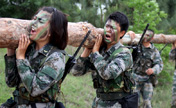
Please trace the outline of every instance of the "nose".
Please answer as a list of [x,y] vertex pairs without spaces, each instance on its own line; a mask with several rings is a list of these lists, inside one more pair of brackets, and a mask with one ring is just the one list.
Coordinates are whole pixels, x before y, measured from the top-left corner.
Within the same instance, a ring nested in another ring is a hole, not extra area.
[[106,27],[106,31],[109,32],[111,32],[111,28],[110,27]]
[[37,27],[37,21],[32,21],[32,26]]

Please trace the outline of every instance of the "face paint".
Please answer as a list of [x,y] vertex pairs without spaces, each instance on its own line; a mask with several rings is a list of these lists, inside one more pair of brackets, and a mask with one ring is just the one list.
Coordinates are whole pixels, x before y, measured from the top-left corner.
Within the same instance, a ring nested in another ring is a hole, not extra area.
[[41,38],[41,37],[45,35],[43,34],[46,34],[47,30],[49,27],[49,22],[51,15],[51,14],[45,11],[43,11],[41,10],[34,18],[31,23],[30,25],[31,27],[30,31],[31,29],[29,37],[33,40],[37,40]]
[[105,25],[104,28],[104,38],[105,42],[110,43],[115,42],[113,41],[117,42],[118,38],[117,26],[116,22],[112,20],[108,20]]
[[[111,43],[111,41],[105,38],[104,37],[104,41],[108,43]],[[106,32],[106,27],[104,27],[104,35],[105,37],[107,33]]]
[[41,29],[43,30],[40,30],[39,34],[38,32],[34,40],[35,41],[41,38],[42,37],[44,37],[47,33],[48,27],[49,29],[49,24],[45,27]]
[[154,34],[153,31],[149,30],[147,30],[144,36],[143,41],[146,42],[150,42],[152,39]]

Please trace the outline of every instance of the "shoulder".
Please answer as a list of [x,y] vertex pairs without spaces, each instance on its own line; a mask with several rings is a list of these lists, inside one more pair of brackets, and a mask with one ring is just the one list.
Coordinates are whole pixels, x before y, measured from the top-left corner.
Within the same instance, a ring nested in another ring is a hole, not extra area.
[[59,58],[64,59],[66,55],[66,52],[64,50],[60,50],[60,49],[54,47],[50,52],[48,55],[49,58]]
[[119,53],[130,53],[131,55],[131,51],[129,50],[130,49],[124,46],[120,46],[117,50],[118,51],[119,49]]
[[131,56],[131,51],[127,48],[124,46],[122,46],[118,48],[113,52],[113,54],[111,55],[115,56],[119,55],[120,56],[125,55],[123,56],[127,55]]
[[153,51],[154,49],[154,53],[157,55],[160,55],[159,51],[154,45]]

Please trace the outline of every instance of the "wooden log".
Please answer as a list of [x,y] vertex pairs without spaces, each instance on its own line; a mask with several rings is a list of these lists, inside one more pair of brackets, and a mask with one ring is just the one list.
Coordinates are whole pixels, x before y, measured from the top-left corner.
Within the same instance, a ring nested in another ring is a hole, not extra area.
[[[10,18],[0,18],[0,48],[15,48],[18,46],[18,42],[19,38],[23,33],[28,34],[28,33],[27,29],[29,24],[31,21],[32,20],[26,20]],[[89,29],[91,30],[90,36],[89,36],[84,45],[84,47],[89,47],[90,49],[93,45],[97,35],[99,34],[103,35],[104,31],[102,28],[97,28],[92,25],[92,24],[84,22],[69,22],[68,25],[68,37],[69,35],[68,45],[75,46],[73,47],[78,47],[81,42]],[[176,35],[169,35],[159,34],[155,34],[154,39],[152,42],[155,43],[162,44],[169,43],[173,43],[175,40],[176,42]],[[132,40],[131,39],[128,35],[125,35],[123,39],[120,41],[123,42],[125,44],[133,43],[137,43],[139,41],[141,34],[136,34],[136,38]]]
[[[152,41],[153,43],[160,44],[172,43],[176,41],[176,35],[170,35],[160,34],[156,34],[155,33],[154,38]],[[130,43],[135,44],[137,44],[139,41],[141,37],[141,34],[136,34],[135,37],[135,39],[131,40],[130,36],[129,35],[125,35],[121,41],[122,43],[127,44],[132,44]]]
[[16,48],[18,46],[18,42],[19,38],[21,35],[21,34],[25,33],[23,34],[27,34],[27,28],[30,22],[31,21],[25,20],[16,19],[8,18],[0,18],[0,48]]

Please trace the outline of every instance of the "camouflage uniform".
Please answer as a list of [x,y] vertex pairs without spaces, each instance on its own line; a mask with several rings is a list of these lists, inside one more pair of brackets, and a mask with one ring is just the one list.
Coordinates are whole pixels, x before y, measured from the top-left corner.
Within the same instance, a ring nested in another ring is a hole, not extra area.
[[[176,71],[175,69],[173,79],[172,92],[172,100],[171,104],[172,108],[176,108]],[[175,56],[176,51],[175,53],[176,49],[172,49],[169,54],[169,55],[170,60],[174,60],[173,61],[176,59]]]
[[[97,95],[93,102],[92,108],[121,108],[121,104],[116,100],[119,99],[130,94],[130,91],[124,92],[124,81],[122,80],[124,77],[125,72],[128,73],[127,70],[129,70],[132,66],[133,62],[132,60],[132,56],[130,50],[126,48],[119,42],[118,43],[111,47],[106,53],[104,49],[102,49],[99,54],[99,52],[92,53],[88,56],[90,57],[79,57],[77,60],[77,65],[76,63],[71,71],[74,75],[82,75],[86,73],[87,72],[92,72],[92,78],[94,85],[95,90],[96,88],[96,93]],[[103,93],[104,95],[104,96],[102,95]],[[111,95],[115,94],[114,95],[114,96]],[[118,93],[118,97],[117,95]]]
[[35,50],[35,42],[28,47],[28,48],[26,52],[25,59],[16,59],[15,55],[13,56],[6,56],[5,54],[5,63],[6,67],[5,72],[6,78],[6,82],[9,87],[16,87],[16,89],[13,94],[15,99],[16,100],[18,104],[18,108],[30,108],[32,103],[36,103],[37,108],[40,107],[50,108],[54,108],[55,104],[54,103],[60,91],[60,80],[63,75],[65,66],[65,54],[60,50],[49,44],[46,45],[38,51]]
[[[151,100],[153,93],[153,82],[152,84],[153,79],[152,76],[157,75],[160,73],[163,67],[163,63],[160,55],[158,51],[154,46],[152,43],[151,46],[147,48],[143,46],[142,47],[142,53],[136,57],[135,56],[134,62],[133,73],[134,71],[133,77],[136,82],[136,89],[135,91],[139,93],[139,96],[142,95],[144,103],[143,102],[143,107],[146,108],[151,108]],[[154,71],[155,72],[151,75],[150,76],[146,74],[146,70],[149,68],[152,68]]]

